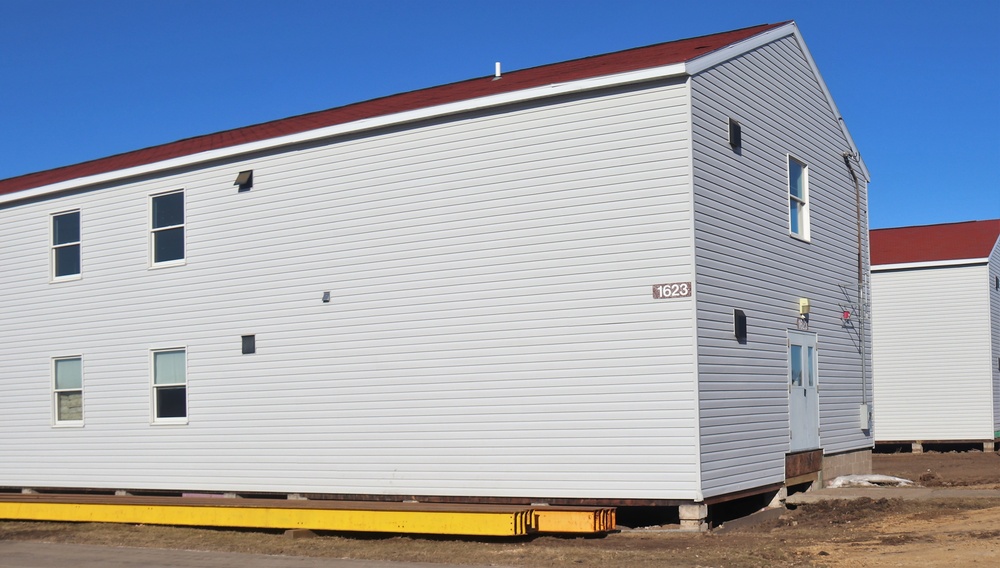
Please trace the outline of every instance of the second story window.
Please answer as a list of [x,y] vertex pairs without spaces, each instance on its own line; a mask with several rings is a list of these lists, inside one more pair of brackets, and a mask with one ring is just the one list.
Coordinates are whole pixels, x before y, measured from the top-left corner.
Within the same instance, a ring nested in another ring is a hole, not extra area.
[[804,240],[809,240],[808,176],[808,169],[806,164],[790,156],[788,160],[789,225],[790,234]]
[[80,211],[75,211],[52,215],[51,222],[52,233],[51,246],[51,261],[52,279],[56,281],[79,278],[81,273],[81,249],[80,226]]
[[184,192],[180,191],[151,197],[151,232],[150,236],[151,258],[151,265],[161,265],[182,264],[185,258],[185,233]]

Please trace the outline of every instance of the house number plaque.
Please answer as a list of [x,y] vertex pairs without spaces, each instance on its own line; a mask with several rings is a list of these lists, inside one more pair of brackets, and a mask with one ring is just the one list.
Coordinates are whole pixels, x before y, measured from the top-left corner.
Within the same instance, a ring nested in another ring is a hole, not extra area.
[[653,285],[653,299],[668,299],[686,297],[690,297],[692,292],[692,286],[691,282],[679,282],[673,283]]

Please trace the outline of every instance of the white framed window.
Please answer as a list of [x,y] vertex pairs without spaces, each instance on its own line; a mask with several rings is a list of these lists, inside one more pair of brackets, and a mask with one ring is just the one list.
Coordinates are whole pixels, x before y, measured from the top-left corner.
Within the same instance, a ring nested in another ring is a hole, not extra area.
[[184,264],[185,258],[185,223],[184,190],[150,196],[150,256],[151,266],[168,266]]
[[50,251],[51,281],[57,281],[73,280],[81,277],[81,239],[80,210],[51,214],[51,242]]
[[83,385],[82,356],[69,356],[53,358],[52,363],[53,387],[53,410],[54,424],[58,426],[83,426]]
[[187,422],[187,391],[186,368],[186,348],[171,348],[167,349],[151,350],[152,388],[152,422],[157,423],[163,423],[182,424]]
[[788,171],[789,228],[790,235],[805,240],[809,240],[809,208],[808,165],[790,155],[787,157]]

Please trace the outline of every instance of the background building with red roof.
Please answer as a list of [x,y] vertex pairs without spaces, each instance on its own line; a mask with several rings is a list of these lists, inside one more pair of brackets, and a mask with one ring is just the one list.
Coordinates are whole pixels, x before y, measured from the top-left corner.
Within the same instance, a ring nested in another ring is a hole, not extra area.
[[1000,219],[991,220],[871,230],[873,350],[875,419],[874,431],[877,443],[904,442],[983,442],[989,449],[1000,436]]

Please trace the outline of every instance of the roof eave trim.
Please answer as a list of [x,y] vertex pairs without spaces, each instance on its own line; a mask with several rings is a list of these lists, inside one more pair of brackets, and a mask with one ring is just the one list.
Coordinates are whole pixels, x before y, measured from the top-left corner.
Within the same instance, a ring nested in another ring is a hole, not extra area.
[[732,44],[728,46],[687,62],[689,74],[694,75],[747,52],[788,36],[793,36],[802,52],[828,104],[840,127],[852,153],[856,158],[860,166],[866,182],[870,181],[870,173],[853,139],[848,130],[844,120],[795,22],[790,22],[781,26]]
[[928,268],[948,267],[963,266],[981,265],[989,263],[989,257],[984,258],[960,259],[915,262],[872,265],[870,270],[874,272]]
[[134,167],[82,177],[7,194],[0,196],[0,204],[31,199],[47,195],[164,171],[302,143],[369,130],[538,99],[616,86],[689,75],[686,63],[675,63],[662,66],[548,85],[427,107],[320,128],[294,134],[197,153]]
[[796,33],[794,22],[790,22],[783,25],[739,41],[730,44],[724,47],[687,61],[688,73],[693,75],[704,71],[738,56],[782,38]]

